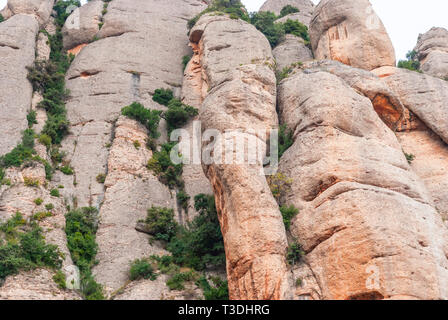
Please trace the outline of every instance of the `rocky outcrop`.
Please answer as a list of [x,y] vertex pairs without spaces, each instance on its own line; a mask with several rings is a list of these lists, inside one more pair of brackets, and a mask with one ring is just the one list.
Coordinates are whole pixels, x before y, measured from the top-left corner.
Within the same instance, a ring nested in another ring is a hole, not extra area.
[[99,31],[102,23],[102,13],[104,5],[104,1],[99,0],[89,2],[85,5],[79,8],[75,9],[65,23],[62,30],[63,36],[63,44],[65,49],[72,49],[79,45],[88,43],[94,40],[96,35]]
[[296,20],[307,26],[309,26],[313,13],[315,6],[312,1],[308,0],[267,0],[262,6],[259,11],[269,11],[273,12],[277,15],[279,15],[281,11],[285,6],[290,5],[299,9],[299,12],[297,13],[290,14],[276,21],[279,22],[285,22],[287,19]]
[[282,71],[286,67],[288,67],[295,63],[308,61],[313,59],[313,55],[311,51],[305,43],[303,39],[294,35],[287,34],[282,40],[274,49],[272,53],[275,59],[277,67],[277,70]]
[[152,93],[159,88],[172,88],[178,95],[182,84],[182,56],[189,54],[186,21],[205,8],[201,0],[186,0],[178,2],[136,0],[138,1],[115,0],[110,2],[106,14],[103,18],[104,25],[98,34],[99,40],[91,43],[82,49],[77,56],[67,74],[67,87],[72,93],[67,105],[72,134],[63,142],[63,146],[76,173],[76,185],[66,186],[71,189],[80,206],[90,205],[99,206],[104,196],[103,186],[97,182],[95,177],[106,170],[108,154],[106,146],[112,141],[113,125],[123,107],[137,101],[152,109],[164,108],[152,101]]
[[302,68],[307,70],[307,72],[313,72],[324,71],[335,75],[342,79],[351,87],[358,92],[370,99],[373,105],[374,109],[386,125],[394,132],[402,123],[404,117],[405,109],[402,104],[398,95],[394,92],[377,76],[371,72],[348,66],[336,61],[324,60],[323,61],[309,62],[304,64]]
[[448,79],[448,30],[441,28],[433,28],[424,34],[419,35],[418,42],[414,50],[417,52],[419,61],[421,62],[421,70],[426,74],[444,79]]
[[[148,137],[146,128],[135,121],[121,116],[115,125],[114,138],[108,158],[107,178],[104,185],[106,190],[100,213],[100,222],[97,233],[97,241],[100,249],[97,256],[99,263],[93,270],[97,281],[104,285],[105,292],[109,295],[123,286],[128,279],[129,266],[134,260],[154,255],[164,254],[165,250],[155,245],[150,245],[148,236],[135,230],[138,221],[146,218],[147,209],[153,206],[175,208],[175,199],[166,186],[162,185],[154,175],[146,167],[148,161],[152,156],[152,152],[144,147],[136,148],[134,144],[136,140],[143,147]],[[152,290],[150,284],[146,290]]]
[[[231,160],[228,165],[216,162],[222,152],[214,151],[215,162],[203,168],[213,187],[225,245],[230,299],[284,299],[289,297],[289,282],[285,258],[287,244],[284,226],[278,207],[270,191],[265,177],[261,174],[262,166],[258,159],[254,164],[238,164]],[[191,32],[190,40],[197,49],[196,53],[202,76],[202,87],[208,87],[208,93],[203,102],[200,117],[204,129],[215,129],[222,133],[227,130],[241,137],[237,130],[268,130],[277,127],[277,116],[275,110],[275,97],[276,89],[274,73],[269,67],[273,60],[268,40],[252,26],[240,20],[234,20],[224,16],[207,15],[201,18]],[[261,152],[265,152],[266,137],[254,133],[244,137],[258,142]],[[222,141],[229,139],[224,136]]]
[[54,0],[8,0],[7,5],[8,10],[11,15],[15,15],[19,14],[28,15],[35,17],[39,23],[41,27],[45,25],[49,19],[53,9]]
[[313,52],[316,59],[327,59],[336,60],[348,65],[362,69],[371,70],[384,66],[395,66],[395,52],[390,39],[381,21],[374,11],[369,1],[365,0],[354,1],[348,0],[322,0],[316,8],[310,26],[310,35]]
[[279,88],[279,107],[282,122],[294,131],[294,145],[285,153],[280,162],[280,171],[293,181],[283,200],[285,204],[292,204],[300,209],[300,214],[293,220],[292,233],[299,241],[307,254],[305,260],[312,270],[323,299],[398,299],[402,298],[443,299],[447,297],[446,285],[448,281],[446,249],[447,231],[434,207],[425,187],[421,181],[412,171],[394,134],[378,117],[370,100],[360,95],[341,79],[327,72],[305,72],[296,73],[282,82]]
[[394,68],[383,68],[373,71],[381,76],[383,80],[399,97],[408,111],[404,123],[399,130],[398,137],[406,153],[414,157],[412,167],[426,185],[437,209],[444,219],[448,219],[448,194],[446,186],[448,179],[447,165],[448,161],[447,136],[446,119],[448,107],[448,82],[415,72]]
[[27,127],[27,123],[26,116],[31,107],[32,87],[27,78],[28,72],[26,67],[32,65],[35,58],[36,36],[39,28],[38,23],[35,17],[20,14],[12,17],[0,24],[0,74],[9,76],[0,77],[0,120],[1,124],[0,145],[0,155],[6,154],[14,148],[21,139],[22,133]]
[[410,110],[443,140],[448,144],[448,122],[440,119],[447,119],[448,115],[448,82],[437,78],[404,69],[394,68],[389,68],[384,75],[385,69],[375,70],[375,73],[380,75],[391,89],[397,94],[404,106]]

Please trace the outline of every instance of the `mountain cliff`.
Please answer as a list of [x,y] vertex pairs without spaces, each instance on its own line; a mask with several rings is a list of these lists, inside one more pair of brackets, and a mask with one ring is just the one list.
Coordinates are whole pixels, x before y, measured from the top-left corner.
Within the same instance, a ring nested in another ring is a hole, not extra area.
[[448,30],[436,27],[419,36],[415,49],[396,67],[394,48],[385,28],[368,0],[323,0],[316,6],[309,0],[267,0],[258,13],[248,13],[239,0],[92,0],[83,6],[76,0],[9,0],[0,15],[0,299],[92,299],[140,300],[185,299],[285,300],[324,299],[448,299],[448,71]]

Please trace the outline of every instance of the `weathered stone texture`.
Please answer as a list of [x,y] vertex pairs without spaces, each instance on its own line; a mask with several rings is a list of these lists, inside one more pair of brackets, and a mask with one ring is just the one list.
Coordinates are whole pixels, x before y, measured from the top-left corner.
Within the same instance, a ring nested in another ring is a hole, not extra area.
[[287,204],[293,204],[301,211],[293,221],[291,231],[302,245],[307,254],[305,259],[313,271],[323,299],[395,299],[402,298],[443,299],[447,297],[446,287],[448,280],[446,250],[447,230],[435,209],[424,185],[411,169],[395,136],[379,118],[370,100],[360,95],[339,78],[326,72],[309,73],[305,70],[290,77],[281,84],[279,90],[279,107],[282,121],[294,130],[295,143],[283,156],[280,163],[280,171],[294,180],[283,201]]
[[421,62],[421,69],[423,72],[432,76],[444,79],[448,79],[448,30],[441,28],[433,28],[424,34],[419,35],[418,42],[414,50],[417,52],[419,61]]
[[395,66],[395,52],[390,39],[381,21],[374,11],[369,1],[365,0],[351,1],[353,0],[322,0],[316,8],[310,26],[310,34],[313,51],[316,59],[327,59],[336,60],[351,66],[368,70],[372,70],[379,67],[386,66]]
[[[138,258],[148,257],[153,254],[164,254],[165,250],[149,244],[148,236],[135,230],[137,222],[146,218],[147,209],[154,205],[160,207],[175,208],[175,199],[166,186],[162,185],[157,179],[146,167],[148,161],[152,156],[152,152],[144,147],[148,136],[145,128],[135,121],[121,116],[116,124],[115,135],[108,159],[107,177],[105,183],[106,190],[103,203],[100,212],[100,222],[97,234],[97,240],[99,247],[98,255],[99,263],[93,270],[97,280],[104,285],[105,291],[109,295],[124,285],[128,279],[128,274],[131,262]],[[137,149],[134,145],[135,140],[139,142],[142,147]],[[152,290],[150,285],[146,290]]]
[[305,44],[303,39],[294,35],[289,34],[284,37],[284,39],[274,48],[273,53],[277,66],[277,71],[282,71],[286,67],[288,67],[295,63],[300,62],[305,62],[313,59],[313,55],[311,51]]
[[[290,286],[285,257],[287,243],[284,226],[277,204],[272,196],[265,178],[261,173],[262,166],[258,161],[255,165],[227,164],[214,163],[203,168],[213,187],[225,245],[230,295],[231,299],[288,299]],[[203,16],[191,33],[190,40],[200,48],[197,52],[202,70],[202,80],[210,90],[202,105],[200,117],[204,129],[216,129],[222,132],[226,130],[267,130],[277,126],[277,116],[275,110],[275,97],[276,89],[274,73],[268,66],[273,60],[269,44],[265,37],[252,26],[240,20],[234,20],[221,16]],[[260,136],[255,136],[255,141],[260,140],[259,145],[264,149],[265,140]]]
[[293,20],[297,20],[307,26],[309,26],[313,13],[315,6],[312,1],[308,0],[267,0],[262,6],[259,11],[269,11],[273,12],[278,15],[279,15],[281,11],[285,6],[290,5],[299,9],[299,13],[290,14],[278,20],[278,22],[283,22],[289,19]]
[[35,58],[36,35],[38,31],[38,25],[37,21],[34,17],[20,14],[12,17],[0,24],[0,74],[7,75],[0,77],[0,155],[6,154],[14,148],[21,139],[22,133],[27,127],[26,116],[31,107],[32,87],[27,78],[28,72],[26,67],[32,65]]
[[100,23],[102,23],[102,14],[104,2],[100,0],[95,0],[89,2],[85,5],[75,10],[66,21],[62,30],[63,36],[63,44],[65,49],[71,49],[79,45],[91,42],[99,31],[100,29]]

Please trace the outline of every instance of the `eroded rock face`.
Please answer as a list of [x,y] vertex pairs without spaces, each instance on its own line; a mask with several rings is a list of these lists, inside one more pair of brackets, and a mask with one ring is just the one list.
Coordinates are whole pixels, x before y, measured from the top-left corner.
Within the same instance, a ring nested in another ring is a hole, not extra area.
[[204,9],[206,5],[198,0],[187,0],[174,3],[170,1],[140,0],[135,1],[115,0],[109,3],[107,14],[103,18],[104,24],[97,36],[101,39],[84,47],[77,56],[67,74],[67,87],[72,95],[67,103],[68,117],[70,121],[72,134],[63,142],[63,146],[76,173],[76,186],[67,186],[77,198],[80,206],[90,205],[99,206],[104,194],[103,186],[96,182],[95,176],[105,171],[107,164],[108,150],[104,146],[111,143],[113,135],[113,124],[123,107],[137,101],[152,109],[160,109],[165,108],[152,101],[152,93],[159,88],[172,88],[178,96],[182,82],[182,57],[189,54],[186,21]]
[[81,44],[89,43],[94,40],[95,35],[99,32],[102,21],[102,14],[104,2],[100,0],[94,0],[96,1],[91,1],[74,11],[66,21],[62,30],[63,36],[63,44],[65,49],[71,49]]
[[[285,258],[287,242],[284,227],[277,203],[272,196],[262,170],[261,162],[251,165],[213,163],[203,168],[214,189],[219,218],[224,239],[227,263],[230,299],[288,299],[289,282]],[[191,33],[190,39],[194,46],[198,46],[197,56],[200,65],[203,85],[209,88],[201,109],[200,118],[204,129],[216,129],[222,132],[226,130],[266,130],[277,126],[277,116],[275,110],[275,97],[276,89],[274,73],[269,67],[273,60],[268,40],[252,26],[240,20],[234,20],[224,16],[212,16],[208,15],[201,18]],[[254,135],[253,137],[265,152],[266,137]],[[239,36],[233,37],[236,32]]]
[[448,144],[448,122],[443,120],[448,118],[448,82],[434,77],[403,69],[393,68],[384,74],[384,70],[376,70],[375,73],[382,75],[385,82],[398,96],[405,107],[415,114],[432,130],[443,140]]
[[312,1],[308,0],[267,0],[262,6],[259,11],[269,11],[273,12],[277,15],[279,15],[281,11],[285,6],[290,5],[299,9],[299,12],[297,13],[290,14],[278,20],[278,22],[284,22],[288,19],[297,20],[307,26],[309,26],[313,13],[315,6]]
[[412,162],[412,167],[426,185],[437,209],[444,219],[448,219],[448,192],[445,186],[448,176],[447,168],[448,158],[446,119],[448,104],[447,92],[448,86],[447,82],[427,75],[423,75],[419,73],[396,68],[386,70],[382,68],[374,72],[383,77],[383,81],[397,94],[408,111],[403,124],[400,128],[398,136],[405,152],[415,158]]
[[305,62],[313,59],[313,55],[311,51],[305,44],[303,39],[294,35],[287,34],[281,42],[277,45],[273,51],[273,55],[276,61],[277,65],[277,70],[282,71],[286,67],[288,67],[295,63],[300,62]]
[[0,77],[0,120],[1,124],[0,145],[0,155],[6,154],[14,148],[21,139],[22,133],[27,127],[27,123],[26,116],[31,107],[32,87],[27,78],[28,72],[26,67],[32,65],[35,59],[36,37],[39,28],[37,20],[32,16],[19,14],[12,17],[0,24],[0,73],[7,76]]
[[402,122],[404,117],[405,109],[402,104],[398,95],[394,92],[377,76],[371,72],[356,68],[351,67],[336,61],[326,60],[318,61],[305,63],[303,67],[308,72],[324,71],[335,75],[342,79],[351,87],[371,100],[374,108],[377,113],[386,125],[394,132]]
[[44,26],[47,22],[50,17],[54,4],[54,0],[8,0],[7,6],[12,15],[20,14],[29,15],[36,17],[38,21],[40,26]]
[[371,70],[384,66],[395,66],[395,52],[390,39],[381,21],[374,11],[369,1],[365,0],[354,1],[348,0],[322,0],[316,8],[310,26],[310,34],[313,51],[316,59],[327,59],[336,60],[348,65],[362,69]]
[[418,53],[418,58],[421,63],[421,69],[423,72],[432,76],[444,79],[448,79],[448,30],[441,28],[432,28],[431,30],[419,36],[417,45],[414,50]]
[[369,99],[359,94],[338,77],[326,72],[305,72],[296,73],[282,82],[279,88],[279,105],[281,120],[294,130],[294,145],[285,153],[280,162],[280,171],[294,180],[283,201],[300,209],[300,213],[293,221],[292,232],[302,245],[306,253],[306,262],[311,267],[324,299],[397,299],[402,298],[443,299],[447,297],[446,286],[448,282],[446,247],[447,232],[440,216],[435,209],[424,185],[407,163],[401,147],[392,131],[380,120]]
[[[146,128],[135,121],[121,116],[115,125],[115,135],[108,158],[107,178],[104,185],[106,189],[103,203],[100,212],[100,222],[97,234],[97,239],[99,250],[97,257],[100,262],[93,270],[97,281],[103,284],[105,290],[108,295],[125,285],[128,278],[128,273],[132,261],[152,255],[166,254],[164,250],[156,245],[150,245],[147,235],[136,230],[137,221],[146,219],[147,209],[153,206],[175,208],[175,199],[166,186],[162,185],[154,175],[146,167],[148,161],[152,156],[152,152],[144,147],[148,137]],[[135,140],[139,142],[142,147],[137,149],[134,145]],[[146,290],[152,290],[150,285]]]

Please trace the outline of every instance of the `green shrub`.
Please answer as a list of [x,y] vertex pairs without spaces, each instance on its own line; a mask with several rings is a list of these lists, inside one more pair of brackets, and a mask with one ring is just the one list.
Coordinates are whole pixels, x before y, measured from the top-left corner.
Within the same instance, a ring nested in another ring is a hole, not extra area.
[[412,165],[412,163],[415,159],[415,155],[411,154],[409,154],[403,151],[404,155],[405,155],[406,159],[410,165],[411,163]]
[[284,6],[280,12],[280,14],[279,18],[281,18],[287,15],[294,13],[298,13],[300,10],[297,8],[291,5],[286,5],[285,8]]
[[154,172],[158,176],[159,180],[170,188],[173,189],[177,187],[181,189],[184,187],[184,183],[182,179],[183,165],[181,164],[174,164],[171,160],[170,155],[172,148],[177,144],[174,142],[162,144],[160,151],[153,152],[153,156],[148,162],[148,169]]
[[54,205],[51,203],[45,205],[46,210],[50,211],[54,209]]
[[191,57],[187,55],[186,55],[184,56],[183,56],[182,60],[183,70],[185,70],[188,64],[191,59]]
[[280,209],[282,215],[286,230],[290,230],[291,222],[292,219],[298,214],[299,210],[293,206],[288,207],[284,206],[281,206]]
[[162,105],[168,106],[168,104],[174,97],[172,90],[168,89],[162,89],[164,88],[155,90],[153,97],[153,101],[154,101]]
[[167,250],[172,253],[174,263],[181,266],[193,268],[196,270],[203,270],[209,267],[221,267],[225,265],[225,258],[224,245],[215,205],[214,197],[201,194],[195,197],[195,208],[199,213],[187,227],[180,227],[178,233],[167,246]]
[[62,289],[66,289],[67,288],[66,283],[66,277],[64,273],[60,270],[59,269],[53,277],[54,282],[58,285],[58,287]]
[[34,203],[39,206],[40,205],[43,203],[43,199],[39,198],[38,198],[34,200]]
[[50,191],[50,195],[54,197],[59,197],[60,195],[59,190],[57,189],[53,189]]
[[173,276],[169,279],[168,279],[166,283],[170,290],[185,290],[185,285],[184,287],[185,282],[194,281],[198,280],[198,274],[192,270],[191,270],[187,272],[178,273]]
[[227,281],[222,279],[218,277],[211,277],[212,286],[204,275],[197,282],[198,287],[200,287],[203,291],[204,296],[205,300],[229,300],[228,283]]
[[33,125],[38,123],[37,120],[37,112],[33,110],[29,112],[27,116],[28,127],[31,128]]
[[149,133],[152,138],[156,139],[161,135],[158,131],[159,121],[160,123],[160,117],[161,111],[155,110],[151,110],[147,109],[140,103],[135,102],[130,105],[123,108],[122,111],[122,115],[138,121],[142,124],[148,129]]
[[22,135],[22,142],[18,145],[11,151],[7,154],[0,157],[0,168],[5,169],[11,167],[19,167],[25,162],[32,159],[33,155],[35,154],[34,147],[34,131],[31,129],[26,129]]
[[46,218],[53,216],[52,212],[44,211],[40,212],[39,212],[33,215],[33,220],[37,221],[41,221],[45,219]]
[[189,201],[191,197],[183,190],[182,190],[178,192],[176,196],[178,204],[187,212],[188,210]]
[[258,30],[264,34],[273,48],[278,45],[280,41],[285,34],[292,34],[302,38],[305,40],[305,43],[309,43],[310,37],[309,39],[308,27],[307,27],[298,21],[289,19],[283,23],[274,23],[279,18],[273,12],[265,11],[261,11],[263,12],[252,13],[250,17],[250,21]]
[[54,269],[59,269],[62,265],[61,255],[56,245],[47,245],[42,234],[42,230],[37,224],[33,222],[28,225],[27,231],[18,231],[17,228],[27,224],[19,212],[16,215],[5,223],[0,225],[0,231],[5,234],[7,241],[4,243],[0,242],[0,279],[5,279],[7,276],[16,274],[22,271],[27,271],[41,267],[46,267]]
[[24,177],[23,180],[24,178],[24,185],[28,187],[39,187],[39,180],[28,177]]
[[133,142],[133,144],[135,148],[135,149],[139,150],[141,146],[140,142],[136,140],[136,141]]
[[0,14],[0,23],[4,21],[5,20],[2,14]]
[[51,147],[52,141],[51,137],[45,134],[40,134],[38,140],[41,144],[46,146],[48,150]]
[[133,280],[145,279],[156,280],[157,276],[154,271],[153,267],[148,259],[137,259],[131,263],[131,267],[130,269],[129,276],[130,280],[135,281]]
[[295,265],[295,264],[300,262],[305,254],[305,253],[302,248],[302,247],[299,243],[295,242],[288,247],[287,255],[286,258],[287,258],[287,262],[291,265]]
[[274,12],[265,12],[264,11],[260,12],[251,14],[250,21],[258,30],[264,34],[273,48],[278,44],[281,38],[285,35],[285,31],[282,24],[274,23],[277,18]]
[[73,175],[74,173],[73,168],[72,168],[68,165],[66,165],[59,168],[59,169],[63,174],[68,175]]
[[97,174],[96,180],[98,183],[103,184],[105,183],[106,178],[106,174],[99,174],[98,176]]
[[91,268],[95,265],[96,261],[95,259],[98,248],[96,241],[96,230],[97,232],[96,216],[98,212],[96,208],[88,207],[71,211],[66,214],[66,225],[65,230],[67,237],[67,244],[73,261],[79,268],[81,276],[81,290],[85,298],[89,300],[100,300],[104,299],[101,286],[94,279],[91,273]]
[[399,60],[398,64],[397,65],[398,68],[402,68],[407,69],[412,71],[421,72],[420,69],[420,63],[418,60],[417,56],[417,52],[414,50],[413,51],[409,51],[406,55],[407,60]]
[[183,104],[180,100],[176,99],[172,99],[168,104],[168,110],[162,113],[162,117],[166,120],[168,128],[168,134],[170,135],[171,131],[182,127],[192,118],[193,118],[199,114],[198,109],[188,105]]
[[285,23],[281,23],[285,31],[285,34],[292,34],[296,36],[301,37],[304,41],[305,39],[305,43],[309,43],[310,39],[308,31],[308,27],[299,22],[300,21],[288,19]]
[[278,155],[280,159],[286,151],[292,146],[294,142],[293,137],[293,131],[288,129],[286,124],[279,126],[279,134],[278,139],[279,137],[278,146]]
[[158,207],[153,206],[148,210],[146,219],[144,221],[151,235],[155,236],[156,240],[170,241],[176,234],[178,228],[178,224],[174,219],[174,210],[166,208]]
[[244,6],[240,0],[214,0],[206,9],[196,16],[188,21],[187,25],[189,30],[191,30],[200,18],[204,14],[212,12],[220,12],[229,14],[233,19],[238,18],[249,22],[249,17]]

